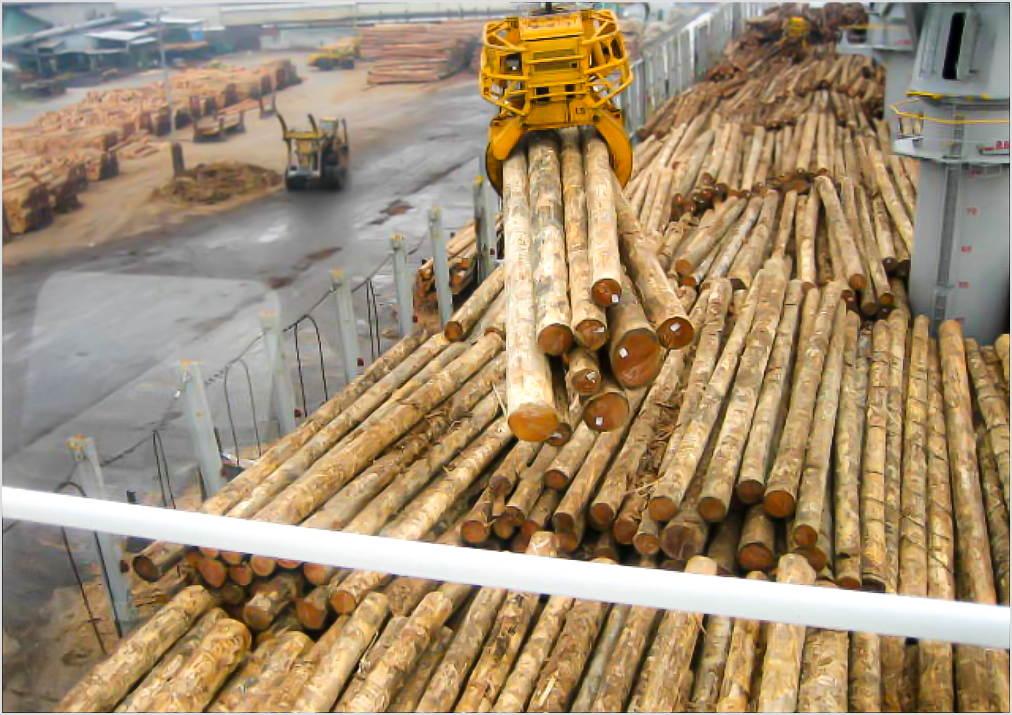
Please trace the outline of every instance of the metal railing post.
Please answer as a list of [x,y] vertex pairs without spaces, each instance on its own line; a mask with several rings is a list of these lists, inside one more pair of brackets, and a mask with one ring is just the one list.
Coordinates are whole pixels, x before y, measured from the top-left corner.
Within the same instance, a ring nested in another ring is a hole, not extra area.
[[433,270],[441,327],[446,325],[453,313],[452,293],[450,283],[446,236],[443,229],[441,209],[437,206],[432,206],[429,212],[429,231],[433,256]]
[[395,234],[390,239],[391,243],[396,297],[398,308],[398,320],[400,332],[402,337],[407,335],[411,332],[413,323],[413,300],[410,287],[410,280],[407,263],[407,256],[402,235]]
[[290,433],[296,428],[295,413],[296,409],[293,384],[287,364],[287,355],[282,343],[279,317],[274,311],[263,311],[260,317],[262,332],[264,338],[269,372],[271,379],[272,406],[282,435]]
[[195,361],[183,360],[178,367],[181,381],[181,394],[186,420],[196,454],[200,474],[205,494],[210,497],[226,485],[222,472],[222,461],[209,405],[199,364]]
[[[121,637],[132,629],[140,620],[133,605],[129,583],[120,569],[120,561],[122,537],[106,532],[94,532],[98,543],[99,557],[102,563],[102,578],[109,596],[118,632]],[[75,461],[75,468],[72,478],[82,489],[86,497],[105,500],[109,498],[105,488],[104,477],[94,440],[78,435],[67,441]]]
[[493,255],[495,240],[495,211],[490,207],[490,203],[487,199],[487,182],[479,175],[472,184],[472,195],[474,210],[478,255],[479,259],[477,269],[481,282],[490,275],[495,268]]
[[345,380],[349,383],[358,376],[358,364],[359,356],[357,331],[352,298],[351,287],[342,268],[331,271],[331,281],[335,296],[341,342],[342,359],[344,366]]

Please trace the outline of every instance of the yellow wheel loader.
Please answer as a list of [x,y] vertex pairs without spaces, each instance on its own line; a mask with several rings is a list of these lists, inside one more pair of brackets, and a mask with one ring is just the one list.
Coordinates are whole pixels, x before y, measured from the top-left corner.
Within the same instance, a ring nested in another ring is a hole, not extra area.
[[308,60],[309,65],[323,71],[328,71],[335,68],[346,69],[353,69],[358,52],[359,40],[356,36],[352,38],[345,38],[321,47],[319,52],[313,53]]
[[282,128],[283,139],[287,147],[287,159],[285,173],[285,185],[288,190],[301,190],[307,188],[318,188],[336,191],[346,186],[350,161],[350,150],[346,123],[344,119],[329,117],[321,118],[318,123],[311,113],[308,118],[311,129],[307,130],[290,129],[279,112],[278,118]]

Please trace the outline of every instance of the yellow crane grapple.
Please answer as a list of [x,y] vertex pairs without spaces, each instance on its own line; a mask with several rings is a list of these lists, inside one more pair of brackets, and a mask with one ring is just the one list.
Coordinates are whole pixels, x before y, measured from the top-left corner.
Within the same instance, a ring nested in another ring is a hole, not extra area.
[[593,124],[609,147],[612,167],[623,186],[632,172],[632,147],[623,127],[621,110],[613,104],[613,99],[632,82],[632,75],[615,15],[607,10],[560,8],[549,3],[547,9],[486,24],[480,78],[482,96],[500,109],[491,123],[486,158],[486,172],[493,186],[501,193],[503,163],[526,132]]

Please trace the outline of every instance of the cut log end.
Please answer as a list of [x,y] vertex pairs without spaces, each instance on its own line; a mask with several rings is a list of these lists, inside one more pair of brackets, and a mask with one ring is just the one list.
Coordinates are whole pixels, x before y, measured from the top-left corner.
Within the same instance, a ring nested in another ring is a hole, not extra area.
[[557,469],[552,469],[545,472],[544,477],[545,485],[557,491],[565,490],[569,484],[569,479],[565,473]]
[[352,613],[358,605],[355,598],[351,593],[339,589],[331,598],[331,605],[337,613],[342,615]]
[[719,522],[723,520],[727,514],[728,510],[726,505],[719,499],[711,497],[703,497],[699,500],[697,508],[701,516],[708,522]]
[[575,327],[575,336],[579,343],[590,350],[598,350],[608,343],[609,335],[607,327],[602,321],[591,319],[587,319],[579,322]]
[[795,526],[793,534],[794,541],[801,547],[811,547],[815,546],[818,536],[818,530],[807,524],[799,524]]
[[463,523],[461,527],[461,536],[465,542],[474,545],[484,543],[489,538],[490,530],[488,526],[485,522],[477,520],[468,520]]
[[622,392],[610,392],[602,394],[586,404],[583,414],[583,420],[592,430],[600,432],[608,432],[619,428],[624,425],[628,415],[628,401]]
[[748,505],[760,503],[763,499],[763,495],[765,490],[765,485],[759,482],[750,480],[739,481],[736,487],[736,493],[740,501],[744,504]]
[[551,446],[560,447],[566,444],[572,436],[572,426],[563,422],[560,422],[557,429],[547,438],[546,443]]
[[607,529],[614,521],[616,515],[614,510],[611,505],[604,503],[596,503],[591,505],[589,512],[589,519],[591,524],[597,529],[603,531]]
[[595,394],[600,388],[602,383],[600,370],[582,370],[577,372],[572,372],[570,376],[573,387],[577,393],[583,396],[589,396]]
[[688,345],[692,340],[694,336],[694,330],[689,320],[685,317],[676,317],[665,321],[660,327],[657,336],[663,346],[669,349],[679,349]]
[[462,326],[459,322],[450,320],[444,328],[444,337],[451,342],[459,342],[463,340],[464,336],[464,331]]
[[508,424],[512,433],[519,439],[532,442],[544,442],[558,429],[559,421],[554,405],[546,404],[531,403],[520,406],[509,415]]
[[268,577],[275,571],[277,564],[276,560],[270,557],[258,556],[252,556],[250,560],[250,565],[252,570],[257,576],[264,577]]
[[332,567],[316,564],[305,564],[303,567],[303,572],[308,581],[312,584],[317,586],[326,584],[333,575],[334,572]]
[[607,308],[615,305],[620,302],[622,291],[621,284],[617,280],[610,278],[607,278],[596,281],[593,285],[591,291],[594,302],[601,307]]
[[748,544],[740,549],[738,556],[739,565],[745,570],[750,571],[767,571],[773,568],[775,564],[774,554],[766,547],[760,544]]
[[569,350],[573,343],[574,336],[572,330],[568,325],[555,323],[544,327],[538,336],[538,344],[542,351],[549,355],[558,356],[563,354]]
[[650,517],[660,522],[667,522],[678,512],[678,506],[671,497],[663,496],[657,496],[651,498],[648,504],[648,512]]
[[662,352],[656,333],[652,330],[640,329],[627,332],[610,353],[612,369],[616,379],[623,387],[630,388],[642,387],[652,382],[660,371]]
[[134,558],[132,564],[133,569],[140,578],[148,582],[157,582],[162,576],[157,567],[151,559],[142,554]]
[[320,606],[305,599],[299,599],[295,605],[295,612],[298,619],[303,626],[310,630],[318,630],[322,629],[326,621],[327,615],[327,609],[319,607]]
[[764,510],[771,516],[777,518],[788,518],[794,514],[796,506],[796,501],[795,497],[788,493],[783,491],[767,491],[764,498]]

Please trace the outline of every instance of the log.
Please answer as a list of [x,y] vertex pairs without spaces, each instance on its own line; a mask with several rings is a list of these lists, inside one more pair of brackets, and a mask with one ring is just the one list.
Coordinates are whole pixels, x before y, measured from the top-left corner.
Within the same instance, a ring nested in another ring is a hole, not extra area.
[[150,705],[152,712],[200,712],[208,705],[216,692],[242,660],[253,641],[249,631],[241,622],[226,618],[219,621],[213,626],[176,674],[172,684],[168,685],[152,698]]
[[535,330],[538,346],[548,355],[562,355],[573,342],[573,333],[570,327],[572,316],[569,300],[568,271],[563,223],[563,207],[558,145],[553,132],[536,132],[528,142],[529,197],[532,239],[530,249],[533,268],[533,280],[536,317]]
[[841,284],[835,282],[828,286],[822,294],[818,312],[815,317],[811,336],[803,346],[804,352],[799,355],[799,367],[776,459],[771,470],[764,497],[764,507],[773,517],[784,518],[794,514],[805,451],[811,429],[818,388],[832,332],[832,324],[843,288]]
[[690,343],[693,336],[693,331],[683,306],[675,293],[655,252],[647,247],[641,227],[618,187],[617,180],[613,178],[615,185],[614,195],[618,225],[619,247],[624,264],[640,298],[643,309],[661,344],[667,349],[679,349]]
[[[953,523],[951,485],[949,474],[944,411],[937,341],[930,339],[928,368],[927,459],[928,498],[927,509],[927,547],[929,552],[927,577],[928,597],[953,600],[956,595],[954,568],[956,538]],[[926,711],[953,711],[955,700],[953,677],[953,646],[947,642],[920,640],[919,645],[919,706]]]
[[[801,665],[801,677],[797,698],[797,712],[848,712],[848,655],[849,641],[847,632],[824,629],[810,628],[805,634]],[[824,587],[836,588],[833,584],[819,583]]]
[[766,571],[772,569],[775,564],[774,552],[775,524],[759,503],[747,509],[738,548],[738,563],[744,569],[750,571]]
[[543,666],[527,707],[527,712],[554,712],[567,711],[569,703],[575,695],[575,691],[610,604],[595,601],[575,600],[566,615],[565,622],[548,659]]
[[260,704],[259,709],[266,712],[291,712],[303,688],[312,675],[321,659],[325,657],[334,643],[340,636],[349,617],[341,616],[317,639],[315,644],[298,658],[278,685]]
[[[790,624],[774,623],[770,626],[763,664],[761,680],[757,703],[758,712],[794,712],[797,706],[801,672],[803,647],[805,638],[806,627]],[[796,554],[786,554],[779,559],[776,582],[800,585],[813,585],[815,580],[815,572],[804,558]]]
[[[903,400],[906,363],[906,336],[908,327],[908,314],[906,310],[895,310],[887,319],[891,326],[891,336],[889,356],[890,367],[889,374],[886,466],[885,473],[885,520],[887,567],[887,589],[891,594],[898,591],[899,566],[903,435]],[[902,663],[898,656],[897,663]]]
[[793,527],[793,539],[799,546],[808,547],[815,546],[822,523],[824,510],[828,508],[829,500],[831,455],[836,425],[843,365],[844,346],[848,338],[849,329],[856,331],[856,324],[847,320],[848,313],[845,304],[841,302],[836,305],[833,329],[813,415],[813,426],[808,441]]
[[439,664],[444,655],[453,635],[453,630],[444,626],[433,638],[429,646],[423,654],[414,670],[408,677],[397,696],[388,707],[388,712],[414,712],[431,676],[433,671]]
[[[691,677],[689,665],[700,626],[700,615],[676,611],[667,611],[662,618],[649,652],[641,670],[628,708],[630,712],[660,712],[680,710],[688,697]],[[698,556],[691,558],[685,568],[685,572],[712,576],[716,575],[716,564],[704,556]]]
[[501,538],[510,538],[515,530],[522,525],[541,493],[545,478],[545,471],[554,460],[559,452],[556,448],[548,446],[541,449],[534,462],[520,473],[517,481],[517,485],[500,515],[496,519],[494,527],[497,536]]
[[797,305],[801,296],[801,284],[795,281],[788,286],[785,268],[780,261],[771,260],[767,281],[758,300],[753,323],[748,333],[724,420],[716,438],[715,455],[705,479],[700,501],[700,511],[709,521],[719,521],[728,510],[759,395],[761,385],[772,349],[784,304]]
[[226,618],[225,612],[220,608],[213,608],[206,613],[165,654],[144,678],[116,708],[114,712],[143,712],[147,710],[152,700],[172,679],[207,634],[217,622]]
[[734,621],[731,617],[711,615],[706,617],[702,647],[697,665],[689,707],[697,712],[715,712],[716,705],[727,661]]
[[[627,618],[632,607],[627,604],[617,604],[609,607],[607,619],[596,643],[592,645],[593,651],[582,678],[579,689],[570,709],[574,712],[588,712],[603,683],[607,668],[618,639],[624,629]],[[605,561],[615,561],[607,557],[596,557]]]
[[1009,541],[1009,515],[1002,496],[1002,487],[990,441],[983,428],[977,430],[977,443],[982,479],[982,487],[992,560],[994,565],[996,586],[998,601],[1003,605],[1009,605],[1010,564]]
[[872,358],[870,363],[866,421],[866,440],[862,461],[860,495],[861,507],[860,514],[862,553],[862,584],[865,589],[885,591],[887,582],[887,566],[884,499],[886,494],[885,481],[886,443],[888,400],[890,325],[885,321],[878,321],[873,328]]
[[253,712],[257,704],[281,681],[294,662],[314,644],[311,638],[300,631],[290,631],[261,645],[245,660],[243,665],[225,685],[207,708],[206,712]]
[[868,333],[859,332],[860,320],[855,313],[848,313],[843,360],[843,373],[834,449],[835,453],[833,489],[834,519],[834,557],[838,587],[858,590],[861,586],[861,501],[860,496],[861,464],[868,385]]
[[[728,657],[720,684],[719,696],[715,708],[715,712],[746,712],[753,693],[751,686],[756,668],[758,644],[761,627],[760,621],[745,619],[734,619],[728,651]],[[759,571],[751,571],[746,578],[754,580],[766,580],[766,576]],[[754,506],[762,512],[760,507]]]
[[506,595],[506,589],[481,588],[472,602],[462,623],[456,630],[443,658],[434,671],[417,705],[416,712],[448,712],[453,706],[470,669],[478,656],[485,638]]
[[586,204],[588,217],[588,247],[592,278],[591,294],[595,303],[602,307],[610,307],[619,303],[624,291],[618,240],[614,190],[612,179],[613,173],[611,168],[607,146],[594,130],[583,130]]
[[[731,296],[730,283],[725,280],[714,281],[707,298],[704,322],[689,375],[675,427],[667,446],[660,467],[659,474],[665,474],[672,463],[684,435],[699,404],[717,361],[727,311]],[[657,494],[657,483],[654,484],[653,492],[648,505],[651,517],[659,521],[667,521],[675,512],[682,500],[687,484],[678,484],[670,479],[665,493]]]
[[610,335],[608,343],[608,357],[612,375],[621,386],[628,389],[641,387],[652,382],[660,371],[663,354],[657,335],[649,322],[626,274],[622,271],[620,277],[623,288],[622,298],[608,309]]
[[434,591],[425,597],[402,627],[395,647],[391,645],[376,662],[355,693],[345,702],[337,704],[337,712],[385,712],[406,678],[434,637],[438,633],[453,610],[453,600],[441,591]]
[[995,461],[1006,508],[1011,504],[1009,491],[1010,449],[1009,414],[1008,405],[995,388],[976,341],[968,338],[965,342],[966,361],[972,381],[976,402],[986,430],[985,434]]
[[902,595],[926,597],[928,560],[926,527],[927,521],[927,456],[925,447],[927,440],[928,379],[929,319],[925,316],[918,316],[914,322],[910,343],[910,353],[903,421],[903,449],[902,462],[898,592]]
[[488,309],[502,292],[505,280],[506,270],[497,267],[479,286],[470,297],[451,317],[444,327],[444,337],[451,342],[461,342],[471,331]]
[[285,571],[268,581],[266,587],[246,603],[242,612],[243,621],[253,630],[258,632],[265,630],[282,610],[294,601],[299,594],[300,588],[300,581],[298,575]]
[[599,435],[585,423],[580,423],[569,442],[558,451],[543,473],[544,484],[553,489],[561,491],[566,489],[578,472],[584,461]]
[[[538,595],[510,590],[506,596],[504,604],[500,609],[477,662],[469,677],[455,708],[457,712],[487,712],[496,700],[517,656],[535,611],[538,601]],[[554,535],[547,532],[538,532],[531,536],[526,553],[545,556],[554,556],[557,548]]]
[[819,298],[817,291],[810,291],[807,297],[803,297],[803,284],[795,278],[788,286],[773,346],[763,378],[762,387],[752,418],[748,439],[742,454],[735,492],[742,503],[753,504],[761,501],[766,484],[766,479],[774,453],[772,448],[778,441],[785,416],[789,393],[787,389],[791,381],[793,370],[799,320],[803,299],[806,313],[814,314],[818,306]]
[[562,596],[552,596],[548,600],[504,684],[491,710],[495,712],[523,712],[536,685],[538,674],[548,658],[562,628],[567,614],[573,603],[574,599]]
[[758,220],[741,249],[735,257],[727,274],[730,279],[734,290],[747,289],[750,285],[761,266],[768,249],[779,202],[779,194],[775,191],[766,191],[762,196],[762,204]]
[[378,637],[374,639],[361,659],[355,674],[350,683],[346,686],[337,703],[331,711],[346,710],[348,704],[356,695],[369,675],[390,648],[396,646],[403,628],[409,620],[409,616],[396,616],[389,619]]
[[150,619],[120,642],[114,652],[93,668],[67,692],[56,707],[57,712],[94,712],[111,710],[127,693],[189,629],[200,616],[217,605],[218,597],[201,586],[191,586],[182,590]]
[[582,347],[575,347],[568,355],[568,361],[567,380],[572,390],[582,396],[589,396],[598,392],[602,384],[602,373],[596,352]]
[[777,230],[773,245],[772,254],[781,258],[785,256],[790,238],[793,232],[795,216],[798,204],[798,192],[792,189],[787,191],[784,196],[784,199]]
[[882,688],[880,664],[880,638],[877,634],[854,632],[850,634],[850,650],[848,678],[849,708],[855,712],[882,712],[881,701]]
[[254,646],[258,647],[269,640],[279,637],[287,632],[296,631],[303,631],[304,627],[294,609],[288,609],[278,616],[268,628],[254,636]]
[[357,609],[345,621],[339,635],[320,658],[315,670],[307,680],[293,706],[295,712],[328,712],[333,706],[359,660],[379,631],[389,611],[387,598],[383,594],[372,593],[367,595]]
[[[716,525],[714,534],[707,548],[706,555],[717,563],[719,575],[724,576],[736,576],[737,553],[742,531],[744,516],[741,511],[730,511],[726,518]],[[713,695],[715,701],[716,691]]]
[[678,274],[684,276],[691,275],[720,242],[726,232],[730,230],[745,209],[747,202],[737,197],[730,197],[720,208],[712,223],[706,226],[701,225],[699,231],[687,241],[684,247],[677,253],[674,267]]
[[818,192],[811,192],[805,200],[798,200],[798,215],[796,219],[795,247],[796,251],[795,262],[798,277],[808,287],[814,286],[816,282],[814,247],[819,215],[820,201]]
[[544,442],[558,426],[553,397],[550,366],[537,341],[530,213],[527,191],[527,166],[522,152],[515,152],[504,164],[503,202],[506,267],[507,310],[506,329],[507,377],[507,399],[509,424],[515,436],[526,441]]

